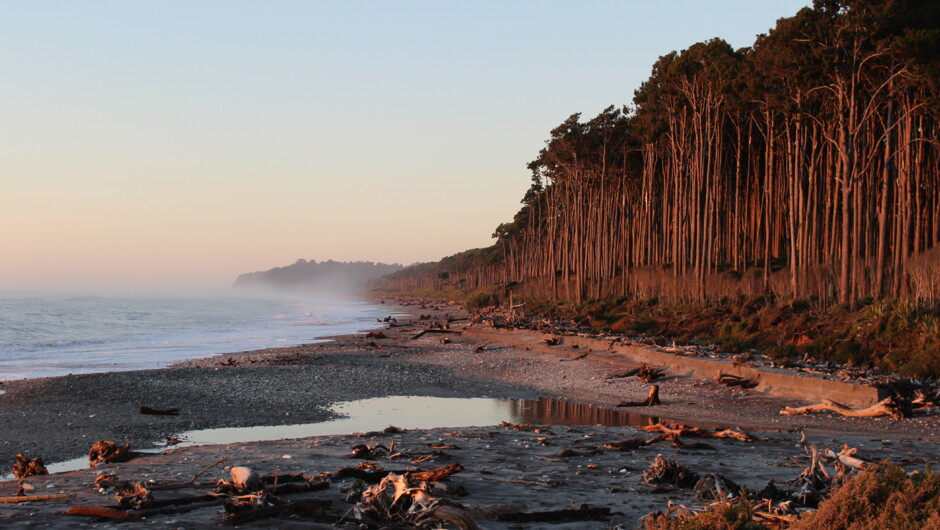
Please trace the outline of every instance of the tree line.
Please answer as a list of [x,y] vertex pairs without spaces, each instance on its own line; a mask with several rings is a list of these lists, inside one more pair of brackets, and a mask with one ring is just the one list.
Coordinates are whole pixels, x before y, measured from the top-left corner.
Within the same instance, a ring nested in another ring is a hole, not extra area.
[[940,300],[940,91],[940,3],[922,0],[818,0],[757,38],[752,47],[736,50],[719,38],[661,56],[629,106],[608,108],[589,120],[575,113],[555,128],[537,158],[529,164],[533,181],[514,220],[496,228],[497,245],[449,264],[397,274],[414,284],[440,282],[442,275],[457,275],[466,288],[513,284],[533,295],[574,302],[614,295],[707,299],[735,293],[769,293],[785,297],[811,297],[849,304],[863,298]]

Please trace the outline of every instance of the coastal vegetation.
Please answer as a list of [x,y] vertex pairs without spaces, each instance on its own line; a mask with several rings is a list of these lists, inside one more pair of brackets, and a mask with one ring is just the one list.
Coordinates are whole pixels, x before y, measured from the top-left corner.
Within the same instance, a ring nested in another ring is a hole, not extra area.
[[[782,356],[811,353],[842,362],[866,363],[919,375],[940,375],[936,353],[940,307],[940,63],[940,5],[922,0],[817,0],[740,50],[717,38],[660,57],[628,106],[611,106],[589,120],[576,112],[551,131],[545,146],[530,164],[532,182],[513,221],[497,226],[492,247],[467,251],[433,263],[410,267],[382,279],[379,289],[460,296],[473,305],[525,300],[530,307],[582,316],[595,328],[715,342],[731,348],[772,347]],[[694,315],[701,325],[675,326],[671,317],[684,321]]]

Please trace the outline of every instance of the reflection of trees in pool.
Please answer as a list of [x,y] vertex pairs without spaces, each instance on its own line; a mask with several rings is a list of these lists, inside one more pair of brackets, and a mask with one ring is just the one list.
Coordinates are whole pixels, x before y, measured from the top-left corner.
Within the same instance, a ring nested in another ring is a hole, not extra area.
[[633,413],[569,402],[547,397],[541,397],[536,400],[511,400],[510,405],[513,423],[526,424],[559,425],[586,425],[629,426],[640,427],[661,422],[666,423],[682,423],[690,426],[702,428],[710,428],[716,426],[697,422],[681,421],[655,416]]

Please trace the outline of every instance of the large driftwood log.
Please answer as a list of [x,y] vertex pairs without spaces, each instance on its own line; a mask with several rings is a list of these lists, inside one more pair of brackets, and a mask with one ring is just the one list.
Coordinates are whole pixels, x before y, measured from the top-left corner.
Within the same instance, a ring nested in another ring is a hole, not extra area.
[[103,506],[85,505],[77,505],[69,508],[62,514],[67,515],[76,515],[129,521],[142,522],[145,521],[138,516],[129,514],[123,511]]
[[787,407],[779,413],[785,415],[796,415],[816,412],[831,411],[849,417],[872,417],[889,416],[899,419],[907,418],[909,414],[893,397],[888,397],[874,405],[861,409],[854,409],[830,400],[824,399],[821,403],[800,407]]

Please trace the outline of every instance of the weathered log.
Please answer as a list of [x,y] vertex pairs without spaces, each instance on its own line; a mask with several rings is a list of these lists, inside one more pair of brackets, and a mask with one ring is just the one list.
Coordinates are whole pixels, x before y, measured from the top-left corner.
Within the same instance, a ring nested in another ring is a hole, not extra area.
[[284,484],[280,484],[271,492],[280,495],[286,495],[306,492],[317,491],[329,488],[329,483],[325,481],[312,481],[308,482],[291,482]]
[[461,331],[457,330],[442,329],[438,329],[426,329],[411,337],[410,340],[414,340],[419,338],[423,336],[424,334],[429,333],[461,333]]
[[787,407],[779,413],[785,415],[796,415],[816,412],[831,411],[847,417],[869,417],[890,416],[896,419],[902,419],[908,417],[908,412],[892,397],[888,397],[872,406],[861,409],[854,409],[830,400],[824,399],[821,403],[800,407]]
[[458,463],[453,463],[446,466],[426,471],[411,473],[408,475],[411,480],[418,481],[424,481],[431,482],[441,480],[464,469],[462,465]]
[[77,505],[69,508],[62,514],[67,515],[76,515],[128,521],[141,522],[145,521],[141,517],[127,513],[123,511],[103,506],[85,505]]
[[155,409],[147,406],[141,406],[137,409],[139,414],[148,415],[172,415],[174,416],[179,415],[180,412],[178,408],[167,409],[163,410],[159,409]]
[[496,518],[498,521],[511,522],[548,522],[557,523],[594,520],[607,520],[610,516],[610,507],[590,507],[586,505],[582,505],[576,508],[536,512],[512,512],[499,514]]
[[869,463],[855,456],[857,453],[857,448],[849,448],[848,445],[843,445],[842,449],[837,453],[830,449],[826,451],[826,456],[836,459],[844,465],[852,468],[860,470],[864,469],[870,465]]
[[195,502],[186,504],[166,506],[158,508],[151,508],[133,511],[133,514],[144,518],[156,515],[179,514],[197,510],[200,509],[222,505],[225,499],[220,497],[202,502]]

